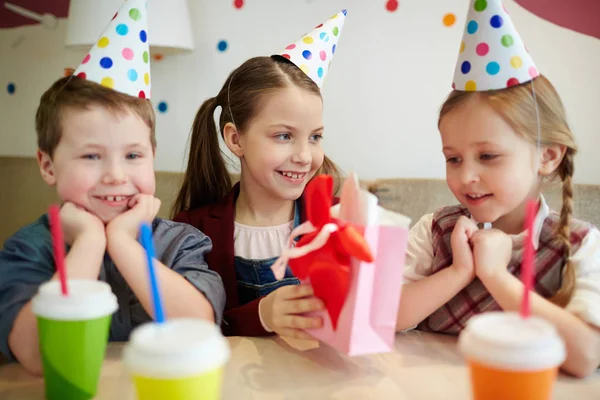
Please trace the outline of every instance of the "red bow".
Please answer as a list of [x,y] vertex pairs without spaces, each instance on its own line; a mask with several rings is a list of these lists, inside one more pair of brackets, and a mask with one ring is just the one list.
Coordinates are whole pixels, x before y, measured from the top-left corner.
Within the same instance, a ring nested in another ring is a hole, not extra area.
[[[313,228],[299,240],[296,247],[297,255],[289,254],[289,265],[295,276],[302,280],[309,279],[314,291],[315,295],[323,301],[328,312],[334,329],[337,327],[337,322],[348,293],[350,282],[350,276],[351,256],[363,261],[372,262],[374,258],[368,245],[363,236],[363,229],[348,223],[330,217],[330,210],[332,203],[333,180],[331,176],[321,175],[312,180],[305,189],[305,197],[308,222],[298,227],[297,232],[307,231],[307,227],[303,225],[310,223]],[[281,257],[284,266],[287,257]],[[316,243],[325,239],[325,244]],[[292,238],[299,234],[292,232]]]

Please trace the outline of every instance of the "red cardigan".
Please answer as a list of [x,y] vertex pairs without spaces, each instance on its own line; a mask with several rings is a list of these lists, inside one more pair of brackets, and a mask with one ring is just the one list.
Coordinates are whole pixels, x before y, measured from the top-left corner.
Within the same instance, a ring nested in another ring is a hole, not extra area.
[[[260,321],[258,307],[261,297],[243,305],[239,304],[237,288],[237,280],[234,261],[234,225],[235,203],[239,193],[239,182],[230,192],[217,203],[209,205],[190,211],[184,211],[176,216],[175,221],[189,224],[200,230],[212,240],[213,248],[205,257],[209,268],[219,273],[224,283],[226,294],[226,305],[223,320],[222,331],[227,336],[262,336],[270,334],[263,327]],[[299,206],[301,221],[305,221],[303,202],[299,199]]]

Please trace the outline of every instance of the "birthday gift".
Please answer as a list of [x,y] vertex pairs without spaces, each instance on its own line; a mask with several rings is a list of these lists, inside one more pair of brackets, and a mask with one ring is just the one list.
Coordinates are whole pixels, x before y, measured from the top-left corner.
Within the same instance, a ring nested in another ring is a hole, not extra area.
[[333,180],[330,176],[322,175],[310,181],[305,191],[307,222],[293,230],[291,237],[302,236],[295,246],[284,253],[272,268],[278,280],[283,276],[287,264],[301,281],[312,285],[315,295],[324,302],[326,310],[312,314],[322,317],[323,323],[322,328],[306,330],[315,338],[350,356],[392,351],[394,345],[396,321],[401,291],[403,269],[410,221],[407,217],[386,210],[377,206],[377,198],[372,194],[360,189],[355,175],[350,177],[344,182],[339,206],[332,207]]

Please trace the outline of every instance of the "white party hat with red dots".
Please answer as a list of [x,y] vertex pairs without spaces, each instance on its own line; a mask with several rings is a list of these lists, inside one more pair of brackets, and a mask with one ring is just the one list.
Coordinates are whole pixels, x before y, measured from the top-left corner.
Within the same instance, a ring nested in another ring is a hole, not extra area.
[[151,89],[150,78],[150,60],[148,36],[148,24],[146,0],[126,0],[80,65],[75,71],[75,75],[132,96],[143,98],[150,98]]
[[297,66],[317,84],[319,88],[322,88],[324,79],[327,74],[332,59],[333,59],[346,17],[346,10],[343,10],[324,23],[317,26],[312,32],[302,36],[299,40],[285,48],[279,55],[288,59]]
[[530,81],[539,75],[536,67],[501,0],[471,0],[454,76],[453,88],[462,91],[482,91],[502,89]]

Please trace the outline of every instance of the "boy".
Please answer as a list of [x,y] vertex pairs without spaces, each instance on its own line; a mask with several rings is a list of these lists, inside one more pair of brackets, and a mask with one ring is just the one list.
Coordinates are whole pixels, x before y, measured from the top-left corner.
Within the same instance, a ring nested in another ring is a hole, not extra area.
[[[37,158],[43,180],[55,188],[62,201],[61,216],[68,253],[65,259],[69,279],[99,279],[109,283],[119,302],[119,309],[113,317],[110,329],[110,340],[125,341],[134,327],[149,320],[152,308],[144,249],[135,239],[141,222],[152,222],[156,252],[156,266],[167,316],[201,318],[220,323],[225,301],[224,287],[218,274],[208,269],[203,257],[212,247],[210,239],[193,227],[156,218],[161,202],[154,197],[155,183],[153,164],[155,151],[154,114],[149,98],[150,89],[144,0],[131,0],[126,2],[73,76],[60,79],[42,96],[36,115],[38,146]],[[36,321],[31,309],[31,300],[40,284],[56,277],[47,215],[43,215],[33,224],[23,228],[7,240],[0,254],[0,354],[9,359],[16,358],[28,371],[41,374]]]

